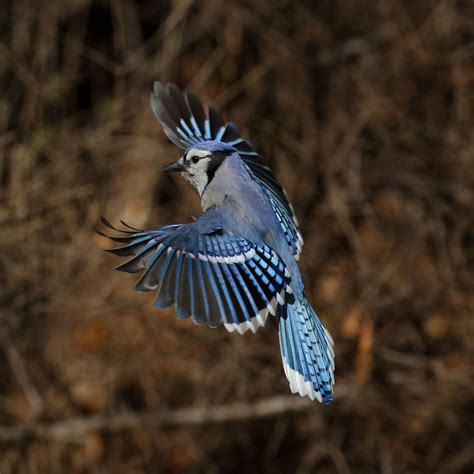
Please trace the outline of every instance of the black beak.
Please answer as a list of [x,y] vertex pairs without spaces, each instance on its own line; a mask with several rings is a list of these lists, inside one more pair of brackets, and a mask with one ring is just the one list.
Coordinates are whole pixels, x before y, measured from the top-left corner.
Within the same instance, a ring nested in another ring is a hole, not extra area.
[[174,162],[173,162],[165,166],[162,170],[164,172],[180,172],[185,171],[185,167],[178,161]]

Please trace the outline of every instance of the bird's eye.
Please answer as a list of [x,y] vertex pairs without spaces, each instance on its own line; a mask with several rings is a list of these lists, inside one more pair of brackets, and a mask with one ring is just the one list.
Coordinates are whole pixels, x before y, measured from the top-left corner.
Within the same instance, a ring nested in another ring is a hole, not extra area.
[[194,164],[195,164],[199,161],[199,157],[198,156],[194,156],[191,158],[191,162]]

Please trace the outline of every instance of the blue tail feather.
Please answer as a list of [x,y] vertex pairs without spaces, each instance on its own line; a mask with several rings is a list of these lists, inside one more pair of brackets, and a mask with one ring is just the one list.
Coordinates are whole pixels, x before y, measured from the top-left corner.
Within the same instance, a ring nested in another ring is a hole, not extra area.
[[330,403],[332,399],[332,387],[334,383],[334,359],[333,342],[331,337],[305,298],[304,300],[287,306],[287,313],[280,318],[279,328],[280,346],[285,373],[289,381],[291,391],[325,403]]

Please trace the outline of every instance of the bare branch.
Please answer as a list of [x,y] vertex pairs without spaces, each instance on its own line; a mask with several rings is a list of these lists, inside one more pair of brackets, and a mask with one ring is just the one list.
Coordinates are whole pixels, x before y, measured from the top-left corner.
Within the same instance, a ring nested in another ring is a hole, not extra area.
[[[125,413],[108,416],[103,415],[73,418],[48,424],[38,424],[6,427],[0,425],[0,442],[16,442],[24,438],[33,437],[64,442],[77,442],[87,433],[93,431],[106,431],[111,432],[142,427],[149,427],[179,425],[196,425],[243,421],[282,415],[306,410],[317,405],[308,399],[295,396],[278,396],[248,403],[243,402],[213,407],[207,407],[185,408],[172,411],[165,411],[141,413]],[[342,392],[348,392],[343,388]]]
[[29,402],[33,410],[33,416],[36,417],[42,413],[44,409],[44,404],[42,398],[29,375],[22,358],[17,349],[10,343],[7,347],[7,354],[11,367]]

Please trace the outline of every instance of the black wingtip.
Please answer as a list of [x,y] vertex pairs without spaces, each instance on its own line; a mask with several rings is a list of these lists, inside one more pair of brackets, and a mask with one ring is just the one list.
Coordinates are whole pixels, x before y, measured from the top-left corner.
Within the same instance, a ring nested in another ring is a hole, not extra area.
[[121,256],[131,255],[133,253],[131,248],[129,246],[136,237],[137,233],[143,232],[143,231],[130,226],[122,220],[119,222],[127,228],[121,229],[113,225],[104,217],[100,215],[100,223],[109,231],[118,232],[125,235],[116,236],[104,231],[98,227],[94,230],[97,234],[110,240],[126,246],[108,249],[101,249],[103,250]]
[[159,95],[162,90],[163,88],[164,90],[164,85],[159,81],[154,81],[153,86],[153,90],[156,95]]
[[141,232],[145,231],[143,229],[139,229],[132,226],[131,226],[122,220],[120,220],[120,223],[129,229],[136,232]]
[[181,148],[187,148],[187,143],[177,132],[180,120],[185,119],[189,116],[189,111],[179,103],[184,102],[181,91],[173,84],[169,84],[165,87],[161,82],[156,81],[153,87],[153,91],[150,95],[150,102],[153,113],[160,123],[165,134],[172,143]]
[[100,222],[106,227],[111,230],[112,230],[123,233],[129,234],[130,232],[126,230],[120,229],[111,224],[104,216],[100,216]]
[[120,223],[127,229],[121,229],[111,224],[104,216],[100,216],[100,222],[106,227],[111,230],[112,230],[123,233],[130,234],[134,232],[143,232],[143,229],[136,228],[128,224],[123,220],[121,218]]
[[166,87],[168,91],[169,92],[171,93],[172,92],[181,94],[181,91],[178,86],[174,83],[168,83]]
[[106,226],[113,229],[113,227],[110,223],[104,216],[100,216],[100,222]]
[[97,227],[95,230],[96,234],[97,234],[103,237],[108,238],[110,237],[99,229]]

